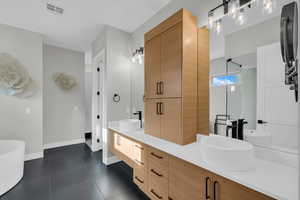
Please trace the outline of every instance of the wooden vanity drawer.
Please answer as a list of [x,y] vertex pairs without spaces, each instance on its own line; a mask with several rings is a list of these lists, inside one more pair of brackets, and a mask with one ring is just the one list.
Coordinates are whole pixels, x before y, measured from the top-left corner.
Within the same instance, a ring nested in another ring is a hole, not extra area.
[[148,167],[148,177],[151,182],[156,183],[157,183],[163,186],[168,187],[168,168],[152,162],[149,162]]
[[136,185],[145,193],[147,193],[148,186],[147,182],[148,184],[147,177],[147,172],[143,170],[141,170],[134,168],[133,180]]
[[147,146],[143,144],[136,142],[134,142],[133,145],[132,150],[133,148],[133,154],[134,168],[141,170],[146,170],[147,168]]
[[152,200],[168,200],[168,187],[165,185],[161,183],[157,182],[154,180],[150,178],[149,177],[148,193],[147,193],[151,199]]
[[156,163],[162,166],[163,167],[168,168],[169,158],[168,159],[168,154],[164,152],[151,147],[148,147],[147,154],[149,164],[150,163]]

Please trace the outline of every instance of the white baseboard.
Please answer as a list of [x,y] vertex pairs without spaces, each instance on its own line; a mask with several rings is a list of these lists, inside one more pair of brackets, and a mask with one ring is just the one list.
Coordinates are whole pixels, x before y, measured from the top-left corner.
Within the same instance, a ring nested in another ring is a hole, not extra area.
[[85,143],[85,139],[81,138],[80,139],[76,139],[72,140],[59,142],[47,144],[44,145],[44,149],[50,149],[60,147],[72,145],[76,144]]
[[23,160],[27,161],[36,159],[43,158],[44,157],[44,153],[43,152],[39,152],[37,153],[27,154],[25,155],[25,159]]
[[115,156],[111,156],[111,157],[106,158],[108,159],[103,160],[103,162],[106,166],[114,164],[119,162],[122,161]]

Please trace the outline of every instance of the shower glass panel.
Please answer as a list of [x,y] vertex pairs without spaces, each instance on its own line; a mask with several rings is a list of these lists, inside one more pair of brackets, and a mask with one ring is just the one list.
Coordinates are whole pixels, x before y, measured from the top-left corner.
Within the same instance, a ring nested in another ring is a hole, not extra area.
[[[256,84],[257,80],[256,75],[256,66],[252,66],[244,65],[243,61],[242,63],[237,62],[229,62],[227,65],[228,69],[227,71],[227,75],[235,75],[238,80],[233,84],[226,84],[226,111],[227,115],[230,115],[231,119],[245,119],[248,123],[246,126],[247,129],[256,129]],[[238,58],[235,60],[239,60]]]

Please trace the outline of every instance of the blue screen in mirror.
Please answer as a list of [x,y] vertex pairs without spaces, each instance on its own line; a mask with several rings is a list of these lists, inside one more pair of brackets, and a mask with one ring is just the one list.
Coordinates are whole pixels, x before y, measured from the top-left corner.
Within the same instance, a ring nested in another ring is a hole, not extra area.
[[221,86],[230,85],[237,84],[239,80],[238,75],[223,75],[221,76],[216,76],[212,78],[212,86]]

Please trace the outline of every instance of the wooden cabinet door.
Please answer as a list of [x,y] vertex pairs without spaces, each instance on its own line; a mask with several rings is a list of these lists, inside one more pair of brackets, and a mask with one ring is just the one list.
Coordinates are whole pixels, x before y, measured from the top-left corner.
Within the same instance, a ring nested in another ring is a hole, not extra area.
[[181,98],[173,98],[169,99],[163,99],[161,100],[162,104],[162,109],[161,107],[162,112],[161,119],[161,138],[162,138],[175,143],[180,144],[182,140],[182,119],[181,121],[182,115],[182,111]]
[[181,97],[182,68],[182,23],[179,23],[168,30],[162,34],[161,39],[161,66],[162,92],[162,98],[169,97]]
[[156,98],[160,96],[158,87],[161,80],[161,36],[157,36],[152,39],[146,42],[145,45],[145,97],[148,98]]
[[210,188],[212,181],[210,177],[211,174],[200,168],[196,166],[177,158],[170,156],[169,161],[169,199],[176,200],[207,200],[211,199],[212,200],[211,196],[211,192]]
[[213,179],[212,189],[213,191],[213,199],[218,200],[242,200],[240,199],[247,200],[276,200],[263,194],[250,189],[239,184],[222,177],[214,174]]
[[161,138],[161,116],[159,113],[159,106],[161,101],[158,99],[146,99],[145,104],[145,133],[146,133],[153,136]]

